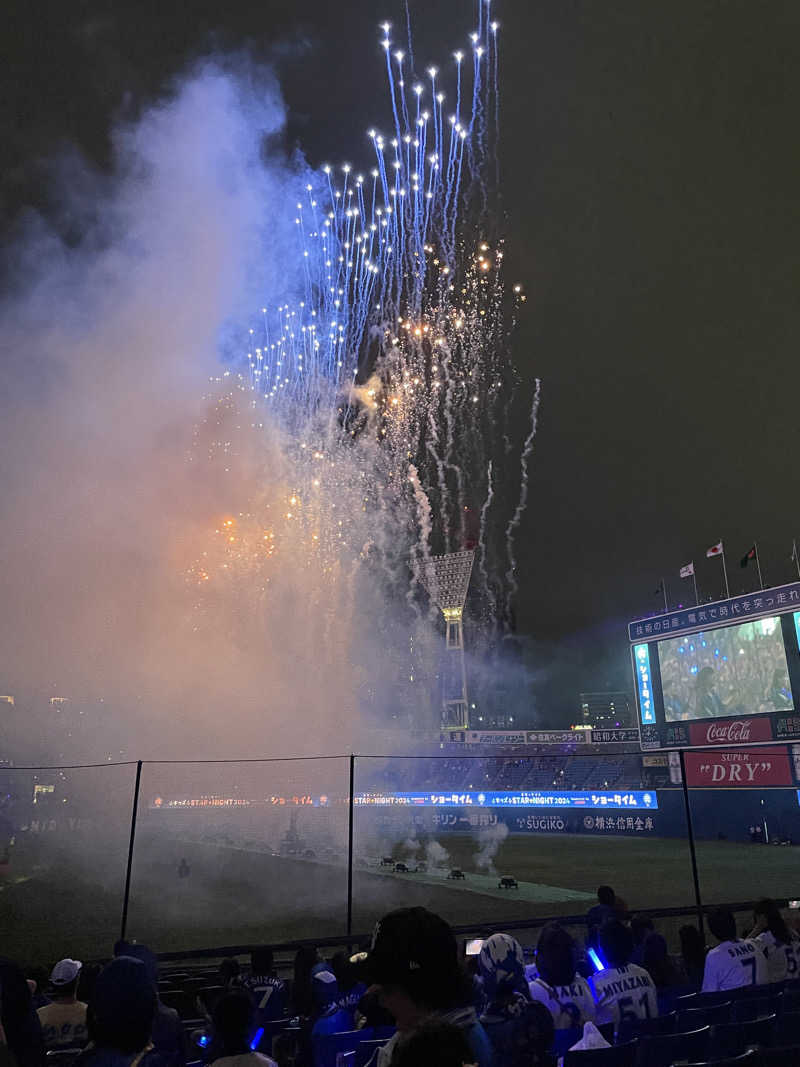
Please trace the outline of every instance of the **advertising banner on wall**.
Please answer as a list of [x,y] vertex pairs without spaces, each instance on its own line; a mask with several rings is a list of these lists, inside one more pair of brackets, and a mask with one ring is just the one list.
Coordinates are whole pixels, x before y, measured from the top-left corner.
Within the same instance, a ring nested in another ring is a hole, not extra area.
[[770,718],[765,717],[745,717],[737,719],[704,721],[690,724],[690,740],[692,745],[738,745],[771,740],[773,737]]
[[714,787],[719,788],[789,786],[793,785],[788,749],[783,746],[769,746],[751,750],[688,752],[684,755],[688,787]]

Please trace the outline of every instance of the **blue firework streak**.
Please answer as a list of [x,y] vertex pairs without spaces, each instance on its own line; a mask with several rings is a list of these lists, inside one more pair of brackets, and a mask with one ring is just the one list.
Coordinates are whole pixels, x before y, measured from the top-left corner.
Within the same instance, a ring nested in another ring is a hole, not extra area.
[[[382,24],[379,48],[385,60],[389,123],[366,133],[373,159],[363,171],[348,164],[326,166],[306,183],[296,203],[297,255],[301,264],[302,294],[263,308],[251,327],[244,386],[298,445],[297,495],[310,500],[309,485],[319,485],[318,468],[302,467],[308,455],[323,456],[340,482],[359,483],[348,509],[388,511],[403,531],[397,558],[411,556],[414,577],[427,554],[477,544],[480,564],[476,576],[484,616],[510,615],[509,591],[516,589],[512,540],[528,495],[509,491],[509,440],[506,428],[517,379],[510,357],[509,341],[518,304],[526,298],[518,285],[507,297],[503,279],[503,247],[497,208],[498,28],[485,2],[478,7],[476,27],[442,69],[432,66],[416,73],[411,55],[395,45],[389,23]],[[341,515],[347,505],[337,511],[334,542],[364,540]],[[526,481],[533,431],[525,445],[522,479]]]

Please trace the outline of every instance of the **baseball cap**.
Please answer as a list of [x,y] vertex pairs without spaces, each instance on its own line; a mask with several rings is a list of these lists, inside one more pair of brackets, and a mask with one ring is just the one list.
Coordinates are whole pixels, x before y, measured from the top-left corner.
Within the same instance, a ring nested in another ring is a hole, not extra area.
[[316,970],[313,975],[311,984],[313,997],[315,1002],[318,1006],[325,1007],[335,1001],[339,995],[338,984],[336,977],[330,970],[326,969]]
[[524,988],[524,969],[525,965],[523,951],[517,940],[505,933],[495,933],[485,940],[480,952],[478,961],[480,973],[487,991],[492,996],[498,991]]
[[54,967],[50,976],[50,981],[52,985],[57,986],[67,985],[75,980],[80,972],[82,967],[81,961],[76,960],[69,958],[65,958],[58,962]]
[[440,917],[422,907],[412,907],[390,912],[376,924],[371,947],[367,960],[367,969],[371,982],[379,984],[401,984],[417,971],[439,974],[458,971],[458,954],[456,940],[449,925]]

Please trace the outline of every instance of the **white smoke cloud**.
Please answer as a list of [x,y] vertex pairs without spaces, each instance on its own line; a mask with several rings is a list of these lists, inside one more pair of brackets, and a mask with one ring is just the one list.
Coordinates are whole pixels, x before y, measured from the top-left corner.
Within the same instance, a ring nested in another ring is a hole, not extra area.
[[501,845],[508,835],[509,831],[507,824],[499,822],[497,824],[481,829],[478,835],[479,849],[474,858],[476,868],[492,875],[497,873],[494,866],[494,860]]
[[[16,287],[0,308],[0,484],[3,488],[0,641],[5,653],[0,683],[24,707],[38,709],[56,692],[96,711],[71,758],[269,755],[347,750],[367,679],[365,664],[380,661],[386,634],[369,632],[369,606],[377,591],[341,579],[332,594],[302,560],[285,553],[268,589],[263,574],[244,569],[208,591],[201,604],[186,575],[212,543],[223,516],[248,514],[251,529],[283,507],[292,483],[291,461],[278,433],[261,432],[247,395],[231,389],[222,361],[237,354],[235,326],[262,304],[299,293],[293,207],[305,166],[274,146],[285,119],[280,93],[270,75],[245,67],[236,77],[220,63],[199,66],[135,124],[115,131],[115,177],[100,177],[72,156],[54,168],[62,196],[62,217],[53,225],[31,218],[13,252]],[[21,749],[38,758],[55,758],[45,722],[32,713],[16,733]],[[73,247],[59,237],[59,222],[80,219],[83,240]]]

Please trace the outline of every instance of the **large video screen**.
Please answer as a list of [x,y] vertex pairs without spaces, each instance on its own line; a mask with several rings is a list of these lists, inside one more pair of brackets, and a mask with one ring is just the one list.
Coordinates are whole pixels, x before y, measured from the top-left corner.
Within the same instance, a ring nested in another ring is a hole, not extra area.
[[727,717],[793,710],[794,704],[779,617],[771,617],[657,642],[666,722],[702,718]]

